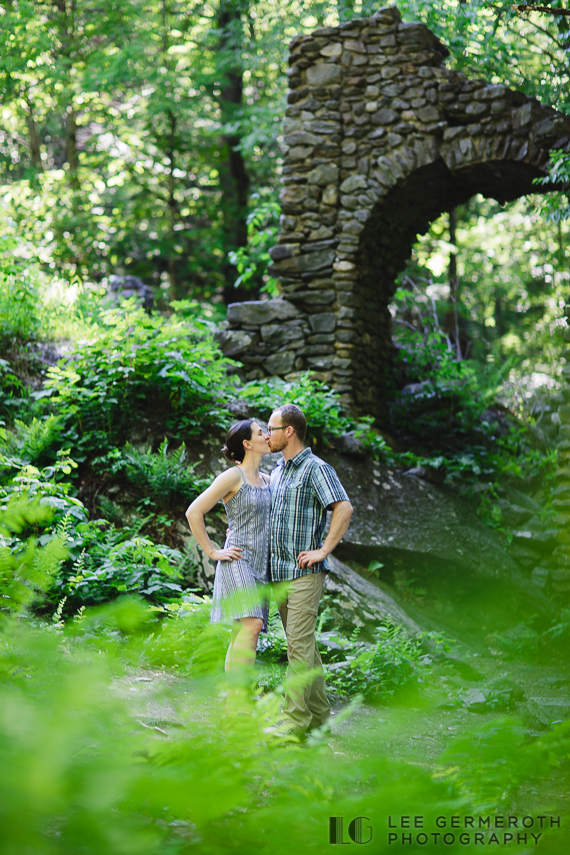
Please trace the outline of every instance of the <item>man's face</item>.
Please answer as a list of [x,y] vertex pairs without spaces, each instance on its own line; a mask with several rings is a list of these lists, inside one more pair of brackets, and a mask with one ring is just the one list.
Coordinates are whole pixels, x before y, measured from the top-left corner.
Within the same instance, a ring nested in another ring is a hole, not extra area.
[[273,412],[269,420],[267,435],[269,446],[272,452],[282,451],[287,445],[289,440],[289,435],[293,433],[291,426],[283,426],[281,415],[277,412]]

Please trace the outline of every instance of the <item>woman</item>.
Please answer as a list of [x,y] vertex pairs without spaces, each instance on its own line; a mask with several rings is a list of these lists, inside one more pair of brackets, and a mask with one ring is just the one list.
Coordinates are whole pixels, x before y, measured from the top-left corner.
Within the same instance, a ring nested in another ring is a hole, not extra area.
[[[217,561],[213,597],[212,622],[233,621],[232,636],[225,663],[226,672],[254,664],[260,630],[267,630],[268,604],[268,585],[270,499],[269,478],[260,473],[259,465],[263,456],[271,452],[263,430],[255,421],[250,419],[236,422],[228,431],[223,454],[236,465],[217,476],[211,485],[188,508],[186,516],[194,537],[209,557]],[[223,549],[217,549],[209,539],[203,518],[221,499],[224,503],[229,523],[229,532]]]

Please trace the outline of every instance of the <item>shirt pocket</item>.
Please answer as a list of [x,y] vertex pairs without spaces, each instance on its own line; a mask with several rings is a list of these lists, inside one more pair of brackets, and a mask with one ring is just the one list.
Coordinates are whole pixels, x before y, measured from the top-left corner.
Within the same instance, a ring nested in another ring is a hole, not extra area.
[[298,479],[288,483],[285,487],[285,492],[286,496],[292,498],[300,495],[300,491],[304,488],[304,482]]

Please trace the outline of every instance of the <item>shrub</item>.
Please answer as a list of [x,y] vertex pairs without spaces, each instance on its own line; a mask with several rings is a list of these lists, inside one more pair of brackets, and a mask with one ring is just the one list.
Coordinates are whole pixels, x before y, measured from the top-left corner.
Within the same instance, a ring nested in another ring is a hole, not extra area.
[[84,459],[86,452],[99,452],[124,443],[128,433],[143,414],[149,414],[177,436],[197,435],[209,424],[228,425],[228,413],[220,406],[230,390],[225,371],[232,362],[221,355],[208,325],[195,319],[183,320],[175,313],[169,318],[149,315],[129,300],[121,308],[103,311],[89,344],[78,349],[68,358],[49,370],[45,388],[51,392],[49,407],[65,421],[64,440],[73,448],[76,459]]
[[27,422],[16,419],[14,423],[14,433],[8,433],[4,441],[6,449],[17,457],[24,465],[38,462],[46,456],[46,452],[51,451],[52,462],[55,457],[54,446],[58,445],[62,424],[62,420],[57,416],[52,414],[44,418],[33,418]]
[[81,553],[70,569],[55,581],[53,595],[64,595],[72,598],[73,603],[92,604],[108,601],[120,594],[136,593],[155,601],[172,598],[182,593],[182,587],[175,580],[181,577],[175,565],[183,559],[179,552],[164,545],[157,545],[147,538],[135,537],[120,541],[117,531],[106,532],[91,524],[80,528],[78,533],[82,536]]
[[67,555],[65,526],[59,525],[53,529],[53,535],[39,553],[37,549],[37,542],[33,535],[34,530],[52,523],[54,515],[51,508],[37,499],[31,500],[26,493],[5,497],[0,510],[0,607],[3,612],[18,612],[24,607],[29,607],[37,598],[39,592],[47,588],[60,568],[63,560]]
[[12,418],[14,413],[19,411],[27,396],[27,389],[23,380],[17,376],[9,362],[4,359],[0,359],[0,414]]
[[27,341],[36,337],[41,327],[41,321],[38,309],[39,299],[37,286],[31,271],[15,258],[14,253],[18,243],[17,239],[0,237],[0,345],[12,347],[14,343]]
[[342,697],[359,694],[369,699],[384,700],[393,695],[397,688],[409,683],[419,681],[422,670],[426,671],[431,662],[430,657],[423,653],[421,637],[412,637],[400,626],[378,626],[376,632],[375,644],[369,644],[352,639],[347,640],[339,636],[335,639],[347,655],[345,661],[328,666],[327,684],[331,690]]
[[[182,562],[182,555],[176,550],[142,537],[136,529],[123,528],[119,531],[102,519],[89,521],[84,505],[70,494],[71,485],[57,478],[71,473],[73,463],[61,453],[55,465],[42,470],[8,459],[8,464],[17,470],[15,476],[0,489],[6,516],[2,544],[2,583],[8,596],[12,585],[23,603],[47,606],[46,597],[53,602],[68,597],[67,609],[82,605],[99,603],[112,599],[123,593],[137,593],[156,603],[182,593],[177,566]],[[34,557],[36,544],[45,549],[41,573]],[[40,588],[46,591],[43,601],[36,595]],[[49,586],[38,585],[38,581],[45,581],[49,572]],[[30,589],[30,594],[24,597],[23,585]]]
[[196,464],[188,465],[186,461],[186,452],[183,445],[176,451],[168,453],[168,442],[165,438],[155,455],[148,450],[140,451],[127,444],[122,454],[127,480],[146,497],[148,503],[153,503],[161,510],[171,510],[176,500],[193,498],[210,484],[211,477],[199,478],[193,473]]

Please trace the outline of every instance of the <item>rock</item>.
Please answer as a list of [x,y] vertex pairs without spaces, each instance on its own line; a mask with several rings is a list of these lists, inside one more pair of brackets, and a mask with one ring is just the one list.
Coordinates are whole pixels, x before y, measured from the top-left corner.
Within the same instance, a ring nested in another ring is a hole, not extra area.
[[540,138],[555,136],[559,136],[570,131],[570,124],[568,121],[567,117],[558,115],[556,116],[552,116],[534,124],[533,131],[535,137]]
[[546,568],[540,566],[533,568],[531,576],[532,582],[542,589],[546,587],[549,579],[550,571]]
[[338,181],[339,173],[339,168],[335,165],[320,165],[310,171],[307,180],[309,184],[313,184],[319,186],[325,186],[329,184],[334,184]]
[[470,689],[462,694],[461,699],[465,707],[470,710],[476,712],[484,712],[488,711],[487,694],[480,689]]
[[322,86],[329,85],[340,82],[341,78],[341,70],[338,65],[324,62],[317,62],[315,65],[307,69],[307,80],[310,86]]
[[[474,600],[480,598],[481,608],[497,609],[505,617],[511,609],[524,608],[531,614],[537,612],[550,616],[554,614],[556,608],[531,581],[523,576],[510,556],[498,543],[492,531],[481,523],[470,503],[442,487],[406,475],[388,466],[327,453],[322,455],[336,470],[354,506],[354,514],[349,528],[337,550],[338,557],[345,562],[351,557],[365,566],[372,560],[386,561],[386,565],[403,560],[413,566],[423,557],[427,568],[432,567],[443,578],[462,580],[457,583],[472,591]],[[537,557],[533,555],[533,566],[538,565]]]
[[514,681],[506,677],[499,676],[488,682],[485,691],[488,708],[496,710],[509,710],[516,704],[521,702],[524,698],[524,689]]
[[558,413],[562,424],[570,424],[570,405],[565,404],[558,407]]
[[340,186],[340,190],[344,193],[351,193],[359,189],[366,189],[368,185],[366,177],[362,175],[352,175],[343,181]]
[[319,252],[311,252],[284,259],[274,263],[269,272],[279,275],[285,276],[298,273],[305,273],[311,271],[316,272],[328,267],[332,266],[335,258],[335,252],[331,250]]
[[524,624],[518,624],[502,633],[496,637],[496,641],[500,647],[511,653],[517,653],[535,650],[538,648],[540,639],[538,633],[531,628]]
[[215,337],[224,355],[230,357],[234,357],[246,352],[249,348],[253,341],[252,335],[242,330],[224,330],[216,332]]
[[[281,292],[301,307],[307,320],[317,307],[353,308],[358,312],[359,336],[355,341],[342,342],[342,327],[335,327],[334,351],[339,363],[311,349],[298,354],[295,369],[336,367],[347,374],[334,374],[334,383],[348,406],[376,417],[386,426],[393,382],[388,307],[394,293],[396,273],[410,253],[416,225],[431,222],[449,194],[464,200],[479,192],[504,202],[537,190],[532,178],[547,175],[549,150],[568,148],[570,118],[504,85],[491,85],[440,66],[448,50],[426,26],[413,21],[397,26],[397,12],[385,11],[372,17],[343,22],[338,28],[321,28],[292,42],[288,76],[291,89],[283,128],[285,152],[279,196],[284,219],[268,273],[280,279]],[[426,390],[414,402],[417,408],[448,405],[442,398],[457,393],[451,387]],[[557,426],[544,423],[531,428],[537,448],[550,449]],[[562,394],[560,421],[570,427],[570,388],[566,400]],[[326,288],[314,281],[330,275],[332,297],[313,296]],[[281,339],[265,342],[264,354],[277,355]],[[250,347],[252,366],[258,358],[256,337]],[[570,437],[558,452],[570,458]],[[522,502],[509,497],[512,506],[529,507]],[[555,408],[552,395],[548,412]],[[309,348],[325,343],[312,341]],[[570,342],[569,326],[564,332]]]
[[309,316],[309,322],[312,330],[316,333],[328,333],[333,332],[336,327],[337,321],[336,315],[332,313],[321,313]]
[[270,375],[281,375],[291,372],[293,368],[295,359],[295,353],[285,351],[283,352],[275,353],[267,358],[264,363],[264,366]]
[[558,530],[552,529],[546,531],[524,530],[513,531],[513,539],[515,543],[528,545],[532,548],[541,551],[551,551],[556,547]]
[[383,126],[391,124],[397,121],[399,117],[399,114],[393,110],[389,109],[382,109],[376,113],[371,116],[371,120],[374,124]]
[[442,484],[445,480],[447,474],[444,465],[437,468],[429,466],[421,466],[410,469],[405,472],[406,475],[420,478],[434,484]]
[[265,301],[251,301],[231,304],[228,306],[227,319],[230,324],[248,324],[259,325],[301,317],[301,312],[289,302],[285,300],[276,299]]
[[368,624],[371,629],[382,621],[387,619],[393,623],[404,627],[414,633],[422,632],[422,628],[414,621],[388,593],[369,582],[331,554],[328,559],[331,571],[325,578],[325,593],[337,595],[341,593],[344,603],[340,609],[344,623],[353,626],[364,626]]
[[436,107],[432,106],[426,106],[428,107],[423,107],[416,110],[416,113],[419,119],[423,122],[437,122],[440,116],[439,111]]
[[261,334],[262,340],[266,343],[280,347],[294,341],[304,340],[304,335],[299,321],[291,321],[280,324],[268,324],[261,327]]
[[548,726],[555,722],[567,721],[570,717],[570,699],[566,698],[538,697],[534,696],[529,698],[527,702],[527,708],[529,713],[543,725]]
[[224,406],[232,415],[237,420],[245,420],[253,417],[254,415],[249,406],[238,398],[228,403]]
[[499,499],[497,503],[500,507],[504,522],[511,528],[521,525],[528,521],[533,516],[533,511],[529,509],[512,504],[507,500],[503,499]]
[[509,485],[505,489],[508,497],[514,505],[517,505],[529,509],[535,514],[542,514],[542,507],[538,502],[519,490]]
[[359,438],[349,434],[345,434],[334,438],[334,444],[336,449],[341,453],[350,457],[361,459],[369,458],[369,452],[363,441]]
[[147,310],[153,309],[154,304],[154,295],[152,289],[143,283],[141,279],[135,276],[130,275],[122,276],[112,274],[109,281],[111,289],[118,299],[128,299],[134,297],[142,301],[143,307]]
[[536,564],[537,560],[540,560],[541,556],[541,551],[538,549],[534,549],[530,543],[528,544],[522,545],[515,543],[508,548],[508,552],[511,558],[523,567],[529,569]]
[[298,255],[300,251],[298,243],[294,244],[280,244],[269,249],[269,255],[273,261],[279,261],[283,259]]

